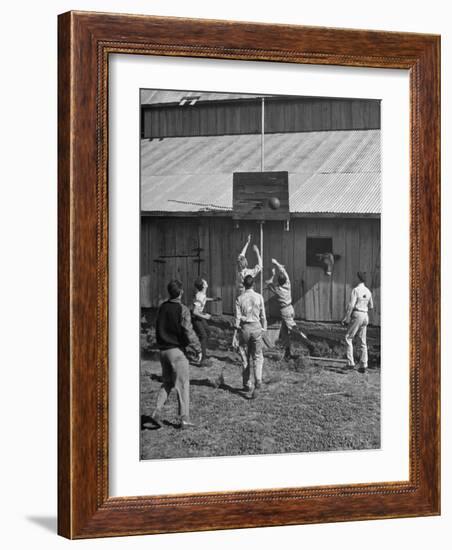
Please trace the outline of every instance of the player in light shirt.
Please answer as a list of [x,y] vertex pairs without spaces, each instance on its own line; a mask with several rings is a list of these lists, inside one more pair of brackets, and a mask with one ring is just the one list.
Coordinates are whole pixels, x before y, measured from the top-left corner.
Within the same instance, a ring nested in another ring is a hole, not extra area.
[[347,348],[346,354],[349,367],[355,367],[353,351],[353,340],[356,336],[358,342],[359,354],[359,372],[365,372],[368,367],[367,332],[367,328],[369,321],[368,310],[374,308],[372,294],[365,284],[367,275],[363,272],[357,272],[358,283],[353,289],[351,293],[350,299],[344,319],[342,320],[342,324],[347,324],[348,328],[345,337],[345,341]]
[[242,362],[242,377],[244,390],[250,391],[252,386],[250,377],[252,364],[254,371],[254,389],[251,397],[255,399],[262,384],[262,374],[264,358],[263,355],[263,332],[267,330],[267,323],[263,296],[253,290],[254,280],[251,275],[247,275],[244,279],[244,292],[238,296],[236,301],[235,322],[235,327],[232,344],[234,348],[238,349]]
[[276,295],[280,309],[280,313],[282,322],[280,334],[280,338],[285,350],[284,358],[287,360],[293,358],[291,347],[291,334],[295,333],[299,335],[311,353],[314,347],[305,334],[298,328],[294,318],[295,313],[292,303],[291,282],[285,267],[273,258],[272,261],[273,266],[272,273],[272,278],[266,281],[267,287],[272,293]]
[[237,266],[236,285],[238,294],[241,294],[244,290],[244,280],[247,275],[251,275],[254,279],[258,273],[262,270],[262,261],[258,247],[255,245],[253,245],[253,249],[256,255],[257,259],[257,263],[254,268],[249,268],[247,258],[246,260],[246,255],[248,247],[251,241],[251,235],[248,235],[247,240],[237,259]]

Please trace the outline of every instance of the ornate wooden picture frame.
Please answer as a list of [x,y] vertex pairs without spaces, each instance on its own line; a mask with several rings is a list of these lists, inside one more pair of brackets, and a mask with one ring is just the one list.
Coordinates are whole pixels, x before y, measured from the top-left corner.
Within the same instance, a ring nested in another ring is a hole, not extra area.
[[[58,319],[58,391],[59,409],[58,532],[67,538],[78,538],[204,530],[433,515],[440,514],[440,292],[439,288],[440,246],[440,114],[440,37],[431,35],[125,15],[71,12],[59,16],[58,194],[59,222],[58,265],[59,314]],[[410,365],[409,481],[226,492],[134,497],[109,497],[108,390],[109,367],[108,352],[108,71],[110,54],[125,54],[194,57],[362,67],[408,69],[410,76]]]

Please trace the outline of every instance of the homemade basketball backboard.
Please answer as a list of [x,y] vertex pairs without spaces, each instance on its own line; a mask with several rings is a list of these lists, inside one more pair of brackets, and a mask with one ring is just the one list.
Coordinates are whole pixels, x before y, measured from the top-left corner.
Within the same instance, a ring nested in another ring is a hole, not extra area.
[[289,211],[288,172],[284,171],[280,172],[237,172],[233,174],[233,220],[249,220],[264,221],[277,220],[288,221],[290,216]]

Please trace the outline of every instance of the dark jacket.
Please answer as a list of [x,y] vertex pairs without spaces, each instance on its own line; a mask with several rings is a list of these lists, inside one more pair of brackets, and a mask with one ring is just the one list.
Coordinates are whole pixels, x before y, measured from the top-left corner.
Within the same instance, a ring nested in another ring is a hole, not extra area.
[[192,327],[190,310],[178,299],[170,299],[161,305],[158,312],[156,324],[156,337],[158,346],[160,350],[165,350],[174,348],[178,348],[184,351],[190,345],[198,354],[201,350],[199,341]]

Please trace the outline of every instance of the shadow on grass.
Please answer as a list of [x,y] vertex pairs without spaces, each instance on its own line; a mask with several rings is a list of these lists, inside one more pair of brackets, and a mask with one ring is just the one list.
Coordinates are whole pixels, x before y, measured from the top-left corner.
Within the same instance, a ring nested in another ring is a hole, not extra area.
[[208,355],[208,357],[209,358],[215,359],[224,363],[227,364],[234,366],[238,366],[239,362],[239,361],[233,359],[227,355],[221,356],[223,355],[212,355],[214,354]]
[[223,382],[223,383],[218,386],[218,389],[229,392],[229,393],[240,396],[241,397],[246,400],[250,399],[249,398],[248,393],[247,391],[242,389],[243,388],[235,388]]
[[[207,378],[201,379],[194,379],[190,380],[190,386],[198,386],[211,388],[216,389],[220,389],[228,392],[235,395],[238,395],[246,399],[248,399],[246,392],[241,388],[235,388],[223,382],[222,384],[216,385],[215,382]],[[163,378],[160,375],[152,374],[150,376],[151,380],[161,383]],[[153,423],[151,418],[147,417],[146,423]],[[157,429],[155,428],[149,428],[145,427],[145,429]],[[142,418],[142,427],[143,425],[143,416]]]
[[171,427],[174,429],[178,429],[178,431],[181,427],[180,423],[175,422],[171,422],[167,420],[163,420],[162,423],[167,427]]
[[323,370],[340,374],[344,375],[353,373],[355,369],[348,367],[339,367],[329,366],[325,366],[324,365]]
[[213,381],[209,379],[197,379],[189,381],[191,386],[202,386],[220,390],[225,391],[234,395],[237,395],[245,399],[248,399],[248,392],[240,388],[236,388],[227,384],[223,380],[223,382],[217,384]]

